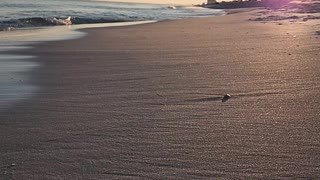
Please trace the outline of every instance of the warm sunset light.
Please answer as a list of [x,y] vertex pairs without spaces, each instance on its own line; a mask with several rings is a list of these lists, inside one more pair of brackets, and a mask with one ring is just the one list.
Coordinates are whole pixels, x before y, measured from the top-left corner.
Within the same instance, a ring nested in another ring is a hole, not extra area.
[[0,180],[147,180],[258,179],[320,179],[320,4],[320,0],[247,0],[230,2],[214,0],[0,0]]

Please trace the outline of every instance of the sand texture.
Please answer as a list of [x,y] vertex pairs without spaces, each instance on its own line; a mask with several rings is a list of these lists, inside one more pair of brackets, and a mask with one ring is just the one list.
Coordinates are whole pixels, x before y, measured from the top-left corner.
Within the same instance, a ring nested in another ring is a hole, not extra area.
[[[301,178],[320,179],[320,71],[319,54],[320,50],[319,21],[296,22],[284,21],[280,24],[276,22],[268,22],[248,21],[258,10],[250,12],[233,14],[222,17],[215,17],[162,22],[135,26],[89,29],[87,37],[77,40],[46,43],[19,54],[38,56],[33,60],[41,65],[31,73],[30,84],[40,87],[33,98],[17,103],[14,107],[0,114],[0,179],[158,179],[297,179]],[[222,97],[229,93],[232,97],[222,103]]]

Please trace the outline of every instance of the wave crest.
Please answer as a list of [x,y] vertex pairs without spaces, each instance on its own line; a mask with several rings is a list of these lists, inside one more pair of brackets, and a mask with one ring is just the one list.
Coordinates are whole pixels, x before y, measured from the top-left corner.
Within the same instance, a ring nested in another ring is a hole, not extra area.
[[54,26],[65,25],[80,24],[84,24],[105,23],[122,22],[126,22],[135,21],[132,19],[133,20],[123,19],[118,19],[100,18],[92,19],[88,18],[74,17],[70,17],[70,16],[66,18],[55,18],[57,17],[49,18],[36,17],[19,19],[4,21],[0,22],[0,31],[9,31],[14,30],[17,28],[39,27],[46,26]]

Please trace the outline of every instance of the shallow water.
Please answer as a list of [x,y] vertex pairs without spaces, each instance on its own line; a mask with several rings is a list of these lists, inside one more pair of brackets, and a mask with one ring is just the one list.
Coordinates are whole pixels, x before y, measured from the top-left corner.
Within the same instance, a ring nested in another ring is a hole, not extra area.
[[[133,3],[98,2],[74,0],[32,0],[24,2],[17,0],[2,0],[0,6],[0,59],[0,73],[5,77],[10,77],[22,68],[27,72],[31,68],[25,68],[24,64],[28,62],[25,58],[21,57],[17,58],[11,63],[12,59],[5,59],[10,57],[2,54],[11,51],[14,55],[13,51],[31,47],[33,43],[38,43],[46,41],[53,41],[79,38],[85,36],[85,33],[77,31],[78,29],[92,27],[99,27],[122,26],[153,22],[161,20],[208,16],[223,15],[224,11],[193,7],[176,7],[176,9],[171,9],[166,5],[139,4]],[[4,79],[0,78],[1,90],[0,88],[1,99],[4,99],[6,95],[12,99],[14,94],[17,96],[21,88],[26,92],[26,88],[31,90],[32,88],[27,88],[25,83],[16,84],[13,80],[8,85],[8,80],[4,81]],[[72,25],[65,25],[65,19],[70,16]],[[16,70],[4,71],[6,66],[11,66],[17,68]],[[16,89],[13,94],[6,89]],[[26,79],[27,74],[24,75],[19,78]],[[27,93],[33,93],[30,91]]]
[[30,79],[29,73],[30,71],[40,65],[32,61],[33,56],[15,55],[15,52],[21,50],[25,50],[32,47],[33,44],[50,41],[67,40],[80,38],[86,35],[84,32],[78,31],[83,28],[98,27],[127,26],[155,22],[153,21],[142,21],[140,22],[105,23],[99,24],[89,24],[66,26],[45,27],[39,28],[28,28],[17,31],[4,31],[0,32],[0,103],[0,111],[9,107],[17,101],[31,97],[35,93],[38,88],[28,83]]
[[18,100],[22,100],[31,97],[33,92],[35,92],[37,88],[34,86],[27,83],[28,78],[26,78],[25,73],[39,66],[35,63],[25,61],[34,57],[30,56],[8,55],[0,54],[0,107],[0,111],[5,108],[9,107],[13,103]]
[[19,0],[4,0],[0,6],[0,29],[5,30],[9,30],[13,28],[48,26],[52,26],[64,24],[66,18],[70,16],[72,24],[85,24],[98,23],[121,22],[135,21],[156,20],[177,19],[195,17],[218,15],[223,15],[224,11],[203,8],[195,7],[188,7],[180,6],[173,9],[166,5],[141,4],[131,3],[100,2],[73,0],[31,0],[26,2],[22,2]]

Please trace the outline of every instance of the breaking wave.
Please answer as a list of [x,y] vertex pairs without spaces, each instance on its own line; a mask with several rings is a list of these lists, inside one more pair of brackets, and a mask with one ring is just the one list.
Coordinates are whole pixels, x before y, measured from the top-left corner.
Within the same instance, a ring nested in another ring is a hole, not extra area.
[[17,28],[39,27],[46,26],[70,25],[73,24],[86,24],[103,23],[124,22],[129,22],[134,20],[122,19],[111,19],[105,18],[93,19],[73,17],[61,18],[55,18],[57,17],[51,18],[33,17],[31,18],[25,18],[13,20],[4,21],[0,22],[0,31],[6,31],[13,30]]
[[[40,4],[38,0],[29,0],[37,7],[30,7],[26,2],[20,5],[21,1],[19,0],[4,0],[8,2],[4,4],[6,5],[0,4],[0,31],[14,30],[20,28],[29,28],[47,26],[69,25],[74,24],[112,23],[115,22],[152,21],[170,20],[177,19],[198,17],[223,15],[224,11],[197,7],[179,6],[157,5],[130,3],[94,2],[78,1],[74,4],[74,0],[57,0],[53,1],[49,0],[42,0]],[[62,6],[58,10],[51,7]]]

